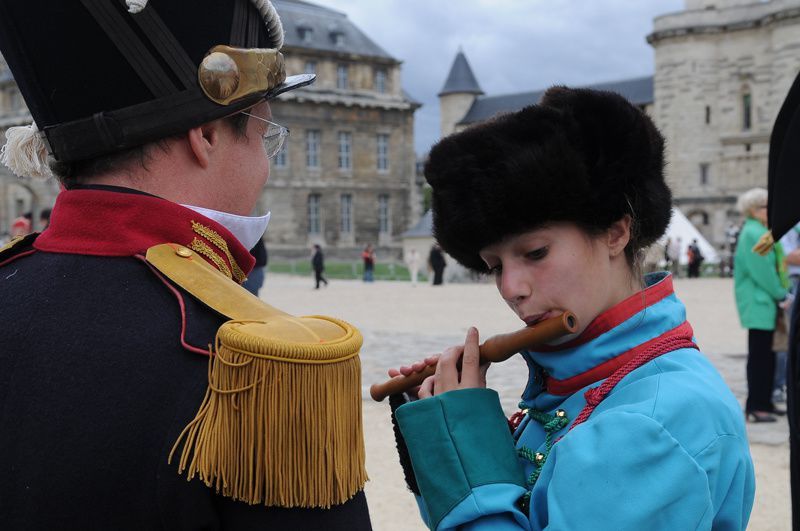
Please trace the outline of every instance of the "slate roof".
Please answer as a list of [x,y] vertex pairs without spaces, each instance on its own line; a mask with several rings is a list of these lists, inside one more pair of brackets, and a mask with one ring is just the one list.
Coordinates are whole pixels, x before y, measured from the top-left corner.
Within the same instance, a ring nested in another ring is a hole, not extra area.
[[[299,47],[325,51],[360,55],[381,58],[396,61],[395,59],[363,33],[357,26],[348,19],[346,14],[335,10],[300,0],[274,0],[273,3],[281,18],[285,34],[285,46]],[[341,44],[337,44],[336,39],[337,32],[343,36]],[[303,40],[303,33],[310,29],[307,39]]]
[[432,210],[428,210],[416,225],[401,235],[403,237],[432,237]]
[[[477,98],[470,109],[458,125],[465,125],[485,120],[500,113],[513,112],[519,110],[523,107],[537,103],[541,98],[545,90],[498,96],[484,97]],[[653,76],[582,86],[581,88],[586,88],[616,92],[627,98],[632,103],[639,106],[652,103],[654,99],[653,92]]]
[[438,96],[454,93],[469,93],[481,95],[485,93],[481,89],[463,52],[459,50],[451,67],[449,74],[443,87]]

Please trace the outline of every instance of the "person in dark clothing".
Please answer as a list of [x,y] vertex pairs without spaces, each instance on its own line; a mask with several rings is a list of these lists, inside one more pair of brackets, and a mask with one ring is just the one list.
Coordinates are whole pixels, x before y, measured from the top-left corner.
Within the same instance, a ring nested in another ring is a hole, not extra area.
[[[366,480],[358,360],[361,335],[341,320],[290,316],[255,298],[240,286],[255,265],[250,250],[265,231],[268,216],[250,217],[269,175],[270,159],[280,150],[289,130],[272,122],[270,101],[282,93],[312,83],[314,75],[287,76],[282,54],[283,30],[274,7],[268,0],[83,0],[79,2],[0,2],[0,48],[35,123],[8,129],[0,160],[19,176],[57,178],[61,186],[47,230],[27,235],[0,249],[0,527],[5,530],[95,529],[120,531],[293,529],[319,531],[371,530],[364,488]],[[325,414],[300,411],[319,396],[326,397]]]
[[242,285],[250,292],[257,296],[264,282],[266,268],[268,261],[268,253],[262,237],[260,238],[249,252],[255,258],[255,265],[245,281]]
[[442,249],[438,244],[434,244],[431,249],[428,262],[430,267],[434,274],[433,281],[433,285],[443,285],[443,276],[444,270],[447,264]]
[[320,245],[316,244],[313,247],[313,252],[311,261],[313,272],[314,270],[316,284],[314,289],[319,289],[321,281],[326,286],[328,285],[328,281],[323,277],[324,265],[324,255]]
[[704,261],[704,257],[700,250],[697,239],[693,239],[692,243],[689,246],[687,251],[688,255],[688,278],[699,278],[700,274],[700,269]]
[[255,258],[256,262],[246,279],[242,285],[245,289],[257,297],[259,292],[264,284],[264,275],[267,268],[267,259],[268,261],[267,249],[263,238],[259,238],[255,245],[250,250],[250,254]]

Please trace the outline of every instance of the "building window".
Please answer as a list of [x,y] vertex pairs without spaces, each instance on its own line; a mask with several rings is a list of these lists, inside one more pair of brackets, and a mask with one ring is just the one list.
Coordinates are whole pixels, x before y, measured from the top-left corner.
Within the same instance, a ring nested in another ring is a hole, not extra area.
[[339,64],[337,67],[337,89],[349,89],[348,70],[349,70],[348,65],[344,64]]
[[343,46],[345,43],[345,36],[343,32],[339,30],[331,31],[331,39],[335,46]]
[[390,219],[389,198],[389,194],[380,194],[378,198],[378,208],[379,230],[380,234],[388,234],[390,231]]
[[752,98],[750,93],[746,93],[742,95],[743,120],[742,125],[743,130],[748,131],[751,129],[752,121]]
[[711,107],[709,106],[705,106],[705,124],[710,124],[711,122]]
[[709,177],[709,169],[710,165],[707,163],[700,163],[700,185],[707,185]]
[[276,155],[274,159],[274,166],[277,168],[288,168],[288,148],[289,142],[284,141],[284,142],[280,150]]
[[302,21],[298,27],[298,31],[301,41],[307,43],[311,42],[313,35],[313,28]]
[[352,166],[351,161],[351,156],[352,134],[348,132],[344,132],[340,131],[338,134],[338,168],[341,170],[350,170]]
[[309,234],[317,235],[322,233],[321,232],[320,194],[310,194],[308,197],[308,230]]
[[318,130],[308,130],[306,133],[306,159],[307,167],[312,168],[320,168],[320,146],[321,132]]
[[375,74],[374,79],[375,90],[380,93],[385,93],[386,91],[387,72],[386,69],[380,68],[375,70]]
[[352,233],[352,194],[343,194],[341,197],[340,228],[340,232],[344,234],[348,234]]
[[317,71],[317,62],[315,61],[305,61],[304,73],[316,75]]
[[388,158],[389,144],[389,134],[377,134],[377,170],[382,171],[388,170],[389,164]]

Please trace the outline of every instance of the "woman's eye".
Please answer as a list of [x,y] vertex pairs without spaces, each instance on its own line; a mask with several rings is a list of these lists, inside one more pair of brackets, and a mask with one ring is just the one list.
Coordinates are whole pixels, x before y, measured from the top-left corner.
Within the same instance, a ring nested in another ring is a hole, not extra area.
[[488,273],[495,276],[499,275],[502,271],[502,266],[499,264],[494,266],[490,267]]
[[543,248],[536,249],[527,253],[526,252],[526,257],[533,260],[540,260],[544,258],[548,253],[548,247],[541,247]]

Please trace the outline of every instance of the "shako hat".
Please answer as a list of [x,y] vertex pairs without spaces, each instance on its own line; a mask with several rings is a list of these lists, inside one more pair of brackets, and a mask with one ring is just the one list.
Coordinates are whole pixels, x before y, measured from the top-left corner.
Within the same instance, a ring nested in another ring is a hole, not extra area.
[[16,173],[47,173],[46,154],[63,163],[95,158],[186,131],[193,127],[235,113],[284,92],[311,83],[315,76],[306,74],[286,77],[280,48],[283,43],[283,29],[277,13],[269,0],[150,0],[15,0],[0,3],[0,47],[34,119],[33,128],[11,128],[2,160]]
[[654,243],[666,230],[671,214],[671,193],[664,179],[664,139],[647,115],[616,93],[554,86],[546,92],[539,104],[483,122],[443,139],[434,146],[425,165],[425,176],[432,188],[434,236],[446,252],[469,269],[485,273],[486,266],[478,254],[482,248],[549,222],[568,221],[588,229],[606,228],[627,214],[633,217],[632,245],[635,251]]

